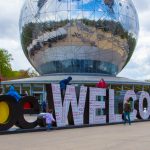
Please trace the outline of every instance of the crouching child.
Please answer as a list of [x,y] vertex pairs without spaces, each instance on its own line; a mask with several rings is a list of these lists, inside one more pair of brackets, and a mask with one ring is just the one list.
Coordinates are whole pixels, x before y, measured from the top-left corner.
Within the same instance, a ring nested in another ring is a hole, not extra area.
[[47,119],[46,120],[47,129],[50,130],[52,126],[52,123],[56,121],[55,120],[52,114],[53,111],[50,109],[49,108],[45,114],[44,114],[43,118]]

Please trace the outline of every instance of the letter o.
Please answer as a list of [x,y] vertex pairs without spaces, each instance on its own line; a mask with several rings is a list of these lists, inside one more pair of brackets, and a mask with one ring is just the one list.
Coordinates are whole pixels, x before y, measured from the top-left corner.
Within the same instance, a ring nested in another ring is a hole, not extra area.
[[[149,118],[150,112],[150,97],[148,93],[146,92],[142,91],[139,98],[139,114],[141,118],[145,120]],[[143,100],[146,99],[147,101],[147,105],[148,103],[147,108],[146,112],[143,111]]]

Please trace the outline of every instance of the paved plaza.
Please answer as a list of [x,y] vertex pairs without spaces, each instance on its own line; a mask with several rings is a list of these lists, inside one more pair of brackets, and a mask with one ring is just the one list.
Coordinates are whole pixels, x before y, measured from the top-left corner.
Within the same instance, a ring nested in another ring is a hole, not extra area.
[[74,129],[62,130],[47,131],[32,133],[15,134],[9,135],[1,135],[0,138],[0,149],[3,150],[150,150],[150,122],[143,122],[141,123],[135,123],[130,126],[121,124],[119,125],[104,126],[96,127]]

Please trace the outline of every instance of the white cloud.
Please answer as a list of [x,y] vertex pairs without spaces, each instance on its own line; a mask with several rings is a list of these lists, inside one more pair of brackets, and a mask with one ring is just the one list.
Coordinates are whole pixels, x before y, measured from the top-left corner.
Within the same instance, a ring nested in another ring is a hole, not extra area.
[[150,39],[149,35],[150,33],[146,31],[141,31],[139,37],[140,37],[135,51],[133,54],[133,55],[130,61],[123,71],[118,75],[121,76],[127,77],[131,78],[141,80],[149,79],[150,75],[150,51],[149,53],[150,49]]
[[16,70],[22,69],[26,69],[31,67],[30,63],[28,61],[23,53],[22,48],[20,43],[19,34],[19,22],[20,11],[24,2],[24,0],[16,0],[14,1],[10,0],[6,0],[2,2],[0,2],[0,48],[3,48],[9,50],[9,53],[11,53],[14,59],[11,64],[12,64],[12,68]]
[[118,76],[121,76],[135,79],[142,80],[150,79],[150,20],[148,19],[150,16],[150,10],[149,12],[150,6],[150,1],[148,0],[140,1],[134,0],[134,2],[138,12],[140,25],[140,31],[138,43],[132,57],[130,61],[127,65]]
[[13,61],[11,62],[12,66],[12,68],[16,70],[25,69],[31,68],[31,66],[24,54],[21,47],[20,42],[18,42],[19,40],[12,39],[6,38],[2,39],[0,39],[0,47],[5,49],[9,50],[9,53],[11,53],[13,58]]

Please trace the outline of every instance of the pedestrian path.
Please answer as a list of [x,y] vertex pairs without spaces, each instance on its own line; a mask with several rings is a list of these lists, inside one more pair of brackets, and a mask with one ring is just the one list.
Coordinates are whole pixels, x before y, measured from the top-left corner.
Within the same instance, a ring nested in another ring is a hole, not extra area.
[[120,125],[105,126],[86,128],[78,128],[67,130],[55,130],[48,132],[48,131],[32,133],[21,134],[5,135],[0,136],[1,149],[6,150],[21,150],[30,150],[28,149],[37,150],[51,150],[49,149],[56,150],[149,150],[150,148],[150,122],[142,122],[140,123],[135,123],[130,126],[128,125],[118,124]]

